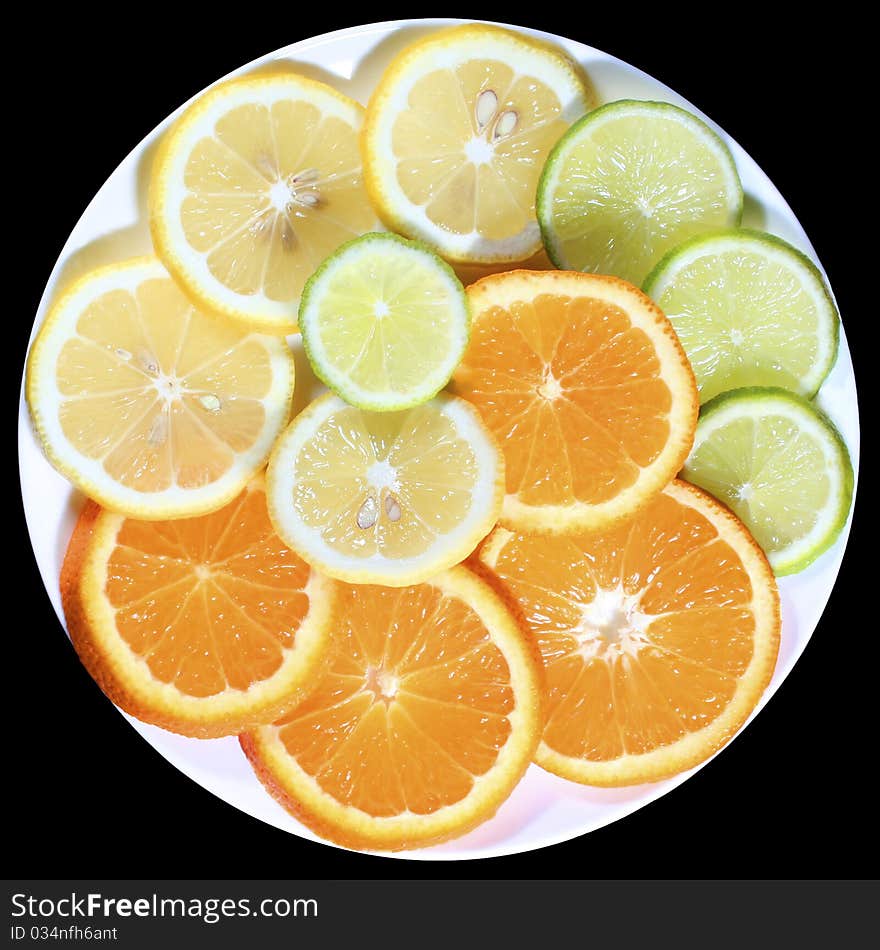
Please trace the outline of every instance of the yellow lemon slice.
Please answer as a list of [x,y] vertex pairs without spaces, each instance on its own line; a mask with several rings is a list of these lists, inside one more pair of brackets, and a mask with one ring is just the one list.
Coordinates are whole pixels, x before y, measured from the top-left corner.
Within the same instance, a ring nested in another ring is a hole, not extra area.
[[289,333],[295,330],[300,293],[309,275],[338,246],[378,225],[363,188],[358,143],[363,107],[328,86],[289,72],[234,80],[214,87],[187,109],[166,134],[153,167],[150,186],[150,225],[157,253],[188,294],[204,306],[269,332]]
[[535,213],[536,187],[546,156],[571,123],[595,104],[594,94],[583,70],[560,49],[522,34],[481,23],[443,30],[406,48],[388,67],[369,103],[362,137],[366,186],[385,223],[396,230],[429,243],[450,260],[478,262],[517,261],[533,255],[542,244]]
[[296,417],[274,446],[266,478],[270,517],[279,536],[306,561],[333,577],[353,583],[374,583],[394,587],[418,583],[465,559],[494,525],[500,512],[504,489],[503,459],[498,447],[473,405],[444,393],[415,408],[394,412],[368,412],[351,406],[333,394],[322,396]]
[[26,397],[36,431],[52,464],[86,494],[108,508],[141,519],[180,518],[213,511],[233,499],[265,461],[277,435],[289,418],[294,382],[294,362],[284,339],[258,334],[197,309],[154,258],[142,258],[96,270],[73,285],[53,306],[32,347],[27,366]]

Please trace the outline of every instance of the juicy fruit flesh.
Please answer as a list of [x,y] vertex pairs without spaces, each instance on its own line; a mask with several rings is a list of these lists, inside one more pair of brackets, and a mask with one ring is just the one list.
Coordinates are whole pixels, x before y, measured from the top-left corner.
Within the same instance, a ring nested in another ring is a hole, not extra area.
[[360,390],[384,395],[392,393],[409,394],[423,386],[426,376],[435,372],[437,359],[447,363],[451,342],[462,335],[462,288],[452,289],[449,278],[434,260],[422,262],[420,252],[408,252],[378,241],[374,248],[369,247],[357,254],[352,252],[321,289],[318,303],[322,352],[330,355],[335,370],[344,373]]
[[516,74],[504,61],[472,59],[450,68],[439,69],[420,78],[409,93],[408,106],[393,122],[392,146],[397,162],[396,178],[406,197],[423,211],[432,223],[456,234],[475,233],[494,241],[516,236],[534,220],[536,183],[547,154],[567,127],[557,94],[534,77]]
[[188,243],[199,255],[204,255],[211,274],[233,292],[243,295],[260,295],[277,302],[296,301],[308,276],[339,245],[370,228],[375,220],[363,193],[357,130],[339,118],[323,115],[317,106],[307,101],[283,100],[268,106],[254,102],[233,108],[218,120],[211,135],[198,140],[188,158],[183,178],[187,194],[180,208],[181,223]]
[[249,449],[260,435],[267,415],[261,401],[268,394],[272,373],[267,349],[248,335],[195,310],[170,279],[146,279],[133,291],[119,289],[107,292],[90,303],[77,321],[76,334],[64,343],[55,368],[60,401],[59,419],[66,438],[83,456],[100,461],[107,474],[126,487],[145,492],[159,492],[175,486],[188,490],[215,481],[232,466],[236,454]]
[[579,501],[598,505],[636,482],[641,468],[651,463],[666,445],[670,431],[668,416],[673,401],[669,388],[660,376],[660,364],[651,340],[619,306],[595,298],[542,294],[506,307],[493,306],[476,320],[465,358],[454,376],[455,390],[476,405],[505,452],[507,492],[529,505],[565,504]]
[[737,554],[702,513],[662,494],[631,523],[600,535],[579,534],[566,537],[513,536],[500,552],[494,569],[522,607],[542,653],[546,672],[548,703],[543,742],[563,755],[599,762],[650,752],[707,726],[727,707],[752,657],[755,626],[752,583]]
[[757,418],[747,416],[728,422],[694,450],[686,465],[699,485],[729,506],[749,527],[759,545],[768,554],[785,549],[812,529],[829,502],[832,487],[822,446],[792,419],[784,415],[767,414]]
[[284,545],[271,529],[263,491],[244,491],[234,502],[217,512],[197,518],[160,522],[123,521],[107,566],[106,596],[114,609],[117,630],[130,649],[148,665],[152,677],[194,697],[208,697],[226,690],[246,691],[253,684],[269,678],[280,668],[286,652],[294,647],[296,631],[308,611],[309,601],[304,589],[310,575],[309,567]]
[[342,554],[364,559],[377,556],[389,559],[416,557],[432,544],[438,536],[449,533],[468,516],[479,474],[478,461],[470,444],[459,435],[454,422],[430,404],[407,411],[386,413],[365,413],[349,407],[332,413],[299,451],[296,461],[297,479],[292,502],[300,520],[321,535],[326,543]]
[[701,256],[677,272],[671,285],[656,300],[673,324],[692,365],[703,403],[724,391],[751,386],[778,386],[809,396],[801,381],[815,365],[819,354],[820,318],[816,303],[792,269],[748,248]]
[[333,663],[312,694],[278,724],[280,740],[299,766],[336,800],[378,817],[404,814],[427,815],[463,799],[473,788],[475,777],[485,774],[494,764],[511,731],[510,715],[516,706],[508,664],[476,613],[466,604],[426,584],[398,589],[344,586]]
[[560,162],[550,209],[554,231],[567,267],[595,273],[612,274],[640,285],[656,262],[671,248],[706,230],[734,224],[727,179],[720,173],[718,151],[671,118],[639,114],[619,116],[599,124],[565,153]]

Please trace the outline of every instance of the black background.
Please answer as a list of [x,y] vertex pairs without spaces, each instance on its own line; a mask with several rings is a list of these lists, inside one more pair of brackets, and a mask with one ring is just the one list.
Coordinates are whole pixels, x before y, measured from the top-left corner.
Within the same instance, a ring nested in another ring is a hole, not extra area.
[[[876,607],[864,488],[843,570],[822,622],[797,667],[755,723],[722,755],[676,791],[619,823],[563,845],[514,857],[462,864],[407,863],[348,853],[288,836],[236,811],[186,779],[135,734],[87,676],[58,625],[31,556],[15,479],[8,488],[8,560],[1,681],[6,705],[4,746],[8,875],[18,877],[264,878],[455,877],[518,878],[605,877],[859,877],[869,875],[870,837],[876,834],[876,787],[869,777],[876,747]],[[832,8],[821,22],[774,17],[768,5],[652,6],[650,13],[618,3],[605,13],[592,4],[544,4],[546,15],[495,6],[453,10],[564,33],[631,62],[669,84],[718,122],[751,154],[781,190],[810,236],[834,286],[860,378],[864,432],[870,431],[870,410],[866,401],[877,307],[873,239],[878,211],[877,162],[865,139],[876,134],[876,82],[862,72],[860,26]],[[3,287],[15,293],[3,326],[14,338],[5,354],[7,381],[17,388],[32,319],[56,256],[89,200],[124,156],[172,109],[224,73],[268,51],[313,34],[356,24],[359,16],[313,16],[306,5],[247,5],[251,18],[227,15],[200,3],[197,17],[182,7],[116,7],[116,13],[24,15],[22,27],[7,33],[7,45],[25,52],[27,66],[6,77],[4,226],[10,244]],[[407,14],[382,6],[364,8],[360,20],[388,19]]]

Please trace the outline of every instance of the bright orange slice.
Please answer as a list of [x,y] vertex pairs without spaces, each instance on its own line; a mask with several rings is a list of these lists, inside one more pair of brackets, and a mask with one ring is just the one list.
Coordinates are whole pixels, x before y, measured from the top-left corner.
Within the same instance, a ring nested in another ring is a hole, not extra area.
[[182,734],[204,738],[232,734],[272,720],[298,702],[313,684],[326,658],[336,585],[310,569],[276,537],[269,520],[261,477],[226,507],[207,516],[173,521],[138,522],[88,502],[71,538],[61,574],[62,599],[71,639],[83,663],[107,695],[120,707],[138,718]]
[[319,835],[351,848],[394,850],[423,846],[461,835],[494,814],[527,769],[540,735],[540,660],[507,609],[489,587],[465,568],[456,567],[421,585],[396,589],[342,585],[335,629],[336,651],[332,665],[311,697],[278,722],[243,736],[242,745],[262,781],[283,806]]
[[750,715],[772,675],[779,645],[780,613],[776,583],[765,556],[737,517],[706,494],[683,481],[675,481],[631,522],[600,535],[524,535],[497,528],[480,549],[480,562],[491,570],[503,590],[519,604],[544,658],[548,694],[547,717],[536,761],[551,772],[585,784],[614,786],[659,780],[700,763],[727,742]]
[[468,288],[473,318],[471,341],[452,382],[453,390],[477,406],[505,453],[506,495],[500,522],[511,528],[555,532],[601,528],[635,512],[661,490],[680,469],[692,445],[698,410],[698,397],[692,371],[669,321],[643,293],[621,279],[569,272],[516,271],[484,278]]

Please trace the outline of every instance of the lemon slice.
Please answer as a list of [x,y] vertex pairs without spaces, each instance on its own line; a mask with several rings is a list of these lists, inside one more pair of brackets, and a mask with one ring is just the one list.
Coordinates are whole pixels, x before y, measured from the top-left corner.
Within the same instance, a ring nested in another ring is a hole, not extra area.
[[503,460],[499,448],[470,403],[444,393],[419,407],[401,412],[372,413],[352,407],[331,393],[318,398],[293,421],[274,446],[266,476],[270,515],[278,535],[305,560],[332,577],[353,583],[377,583],[394,588],[420,582],[463,560],[496,523],[504,492]]
[[366,235],[343,246],[319,268],[305,287],[299,321],[306,353],[317,375],[349,403],[364,409],[389,410],[412,407],[427,401],[448,382],[467,345],[470,319],[465,291],[452,269],[426,247],[388,233]]
[[160,519],[193,516],[217,509],[235,497],[264,462],[277,435],[289,418],[294,382],[294,362],[284,339],[254,333],[197,309],[154,258],[142,258],[110,266],[85,275],[54,304],[33,345],[27,365],[26,397],[36,431],[50,460],[59,471],[100,504],[138,519]]
[[517,261],[531,256],[542,244],[535,216],[535,189],[546,155],[571,123],[595,104],[594,94],[584,71],[560,49],[519,33],[482,24],[472,24],[439,31],[403,50],[389,66],[369,101],[363,136],[364,171],[367,188],[384,221],[393,229],[428,242],[450,260],[478,262]]
[[214,87],[187,109],[166,134],[153,166],[150,185],[150,224],[156,252],[187,292],[203,306],[269,332],[294,332],[299,299],[305,280],[334,248],[362,233],[376,229],[377,222],[363,189],[358,141],[364,109],[330,87],[290,72],[232,80]]
[[676,245],[709,230],[737,226],[742,215],[743,192],[732,155],[720,137],[699,118],[678,107],[660,102],[621,100],[603,106],[576,123],[556,145],[548,159],[538,186],[537,212],[549,257],[558,268],[618,276],[640,286],[659,259]]

